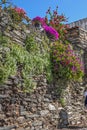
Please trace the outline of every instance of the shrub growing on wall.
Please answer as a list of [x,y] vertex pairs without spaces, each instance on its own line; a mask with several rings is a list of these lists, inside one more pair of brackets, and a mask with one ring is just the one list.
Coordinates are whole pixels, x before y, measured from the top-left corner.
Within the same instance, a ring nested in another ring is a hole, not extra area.
[[51,8],[48,9],[46,13],[45,20],[46,24],[53,27],[59,34],[59,40],[63,41],[63,43],[64,43],[66,39],[65,40],[65,35],[67,32],[67,30],[66,30],[69,26],[63,23],[67,21],[67,19],[63,14],[59,14],[58,9],[58,7],[56,7],[56,8],[52,13]]
[[45,21],[47,25],[52,26],[59,34],[59,38],[56,42],[52,44],[51,53],[52,63],[53,67],[52,71],[53,69],[53,76],[54,74],[55,78],[59,78],[69,80],[78,80],[82,79],[83,75],[84,75],[84,71],[83,64],[80,60],[79,57],[76,56],[73,49],[72,48],[72,47],[68,42],[65,36],[66,34],[67,36],[67,28],[68,28],[70,27],[63,23],[67,21],[66,17],[62,14],[63,15],[59,15],[58,10],[58,6],[55,11],[54,9],[53,13],[49,7],[48,11],[46,13]]
[[23,19],[26,18],[26,13],[22,8],[14,7],[12,9],[12,7],[8,9],[9,12],[11,17],[15,23],[19,23],[22,22]]
[[13,23],[20,24],[18,23],[25,22],[26,20],[26,24],[28,21],[28,24],[31,20],[30,19],[26,14],[25,10],[19,7],[13,5],[10,0],[1,0],[0,3],[0,10],[3,10],[7,12],[7,14],[8,12],[10,17],[11,17]]
[[[37,84],[36,83],[34,79],[34,77],[37,77],[38,75],[42,75],[42,74],[46,76],[48,80],[51,76],[51,69],[50,54],[48,52],[47,43],[44,42],[43,40],[42,45],[43,52],[41,52],[40,43],[39,45],[36,41],[35,43],[34,37],[31,36],[27,38],[25,42],[25,46],[20,45],[16,43],[14,43],[7,38],[1,36],[0,39],[1,48],[0,49],[0,84],[4,83],[9,77],[13,75],[15,76],[19,76],[23,79],[23,83],[22,86],[24,90],[29,92],[30,91],[34,88],[35,88]],[[44,45],[46,44],[46,46]]]
[[80,60],[80,58],[76,56],[70,44],[62,44],[62,43],[58,41],[54,43],[53,42],[51,49],[51,55],[53,66],[53,76],[54,74],[55,78],[59,78],[69,80],[74,80],[78,81],[78,80],[82,79],[83,75],[84,75],[84,71],[83,64]]

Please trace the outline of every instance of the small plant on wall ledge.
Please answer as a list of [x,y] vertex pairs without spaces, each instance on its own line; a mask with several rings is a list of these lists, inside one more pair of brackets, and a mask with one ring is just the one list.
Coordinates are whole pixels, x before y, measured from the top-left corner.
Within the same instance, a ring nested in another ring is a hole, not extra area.
[[10,1],[11,0],[1,0],[0,4],[1,10],[3,10],[7,12],[7,14],[8,12],[13,22],[13,23],[20,24],[18,23],[22,22],[26,20],[26,22],[30,23],[29,22],[31,21],[29,17],[27,16],[25,11],[24,10],[24,9],[14,6]]
[[26,12],[21,8],[15,7],[13,8],[9,8],[8,10],[12,19],[15,23],[19,23],[23,21],[23,20],[26,16]]

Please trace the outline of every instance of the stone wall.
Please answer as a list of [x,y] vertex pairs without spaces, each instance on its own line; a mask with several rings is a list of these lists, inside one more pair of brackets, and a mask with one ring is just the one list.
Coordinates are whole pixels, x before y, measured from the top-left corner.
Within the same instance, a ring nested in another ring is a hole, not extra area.
[[60,126],[64,127],[65,125],[64,124],[65,120],[67,123],[67,119],[68,121],[69,126],[76,126],[87,127],[87,117],[84,106],[84,95],[83,97],[85,87],[87,87],[87,82],[86,85],[84,81],[84,83],[82,82],[83,83],[79,82],[81,83],[75,82],[67,82],[67,85],[66,82],[60,81],[61,82],[57,81],[56,85],[55,83],[56,88],[58,88],[58,92],[62,87],[61,100],[62,98],[61,104],[64,109],[64,112],[66,112],[66,116],[64,116],[65,114],[64,115],[62,109],[60,113],[59,114],[59,116],[62,111],[62,116],[60,117],[62,121],[60,121],[59,126]]
[[[58,128],[59,114],[58,114],[60,110],[59,109],[60,107],[58,103],[58,95],[53,91],[55,90],[53,85],[48,85],[48,84],[44,75],[40,75],[35,79],[37,82],[37,89],[30,93],[24,93],[20,87],[20,89],[17,87],[20,81],[21,82],[23,80],[16,76],[14,76],[10,77],[8,81],[7,81],[2,85],[0,85],[0,130],[50,130],[56,129]],[[24,42],[27,36],[30,36],[31,34],[35,34],[35,38],[38,44],[40,44],[44,38],[47,44],[47,41],[49,44],[49,41],[46,36],[44,32],[42,32],[31,25],[27,25],[23,23],[21,23],[18,25],[13,23],[7,12],[2,11],[0,14],[0,31],[1,35],[3,35],[7,36],[13,41],[19,44],[24,45]]]
[[68,28],[68,32],[66,36],[66,37],[70,42],[71,43],[73,44],[71,45],[76,44],[74,45],[81,47],[79,48],[86,49],[87,47],[87,31],[80,27],[74,27],[69,29]]
[[[19,81],[18,77],[12,77],[2,85],[0,85],[0,130],[55,130],[59,129],[63,127],[74,126],[82,126],[82,127],[86,126],[87,123],[86,118],[87,118],[86,114],[84,110],[84,100],[83,98],[84,84],[78,83],[67,83],[60,81],[55,82],[55,84],[48,84],[44,76],[42,75],[40,75],[37,79],[38,82],[37,87],[33,92],[29,93],[24,93],[22,90],[22,89],[17,88],[18,81]],[[60,98],[60,91],[62,87],[63,92]],[[64,103],[59,101],[62,99],[64,100]]]
[[73,126],[71,125],[75,126],[78,126],[83,125],[81,126],[85,127],[87,123],[86,121],[87,117],[85,114],[84,107],[84,98],[83,96],[85,85],[84,85],[81,83],[74,82],[69,84],[68,85],[68,86],[64,93],[65,97],[64,96],[66,103],[65,109],[67,110],[68,116],[68,120],[70,125]]
[[66,37],[71,44],[73,45],[74,49],[79,57],[80,57],[81,61],[83,61],[84,65],[85,75],[87,71],[87,31],[82,28],[78,27],[72,27],[74,28],[70,28],[68,31],[68,33]]
[[[18,24],[15,24],[12,20],[8,13],[2,10],[0,13],[0,33],[3,35],[7,36],[11,39],[12,39],[13,42],[17,42],[19,44],[24,45],[24,40],[25,42],[26,37],[32,34],[36,35],[35,36],[35,40],[36,38],[37,42],[40,42],[41,44],[43,38],[44,40],[47,39],[47,35],[46,37],[45,32],[42,32],[38,29],[33,26],[31,25],[33,24],[26,24],[22,22]],[[48,41],[49,43],[49,40]]]
[[8,82],[4,85],[0,86],[0,127],[4,129],[6,126],[6,130],[16,130],[50,130],[55,130],[58,128],[58,124],[59,114],[58,114],[60,110],[59,109],[58,99],[57,95],[55,95],[54,91],[54,87],[47,84],[46,80],[42,75],[37,79],[38,81],[38,88],[31,93],[32,94],[27,93],[23,93],[21,90],[16,87],[17,86],[18,78],[16,77],[11,77]]
[[[83,92],[86,85],[87,84],[81,83],[67,83],[67,84],[61,80],[57,81],[53,82],[55,83],[48,84],[44,75],[41,75],[36,78],[37,82],[37,87],[33,92],[29,93],[24,93],[21,88],[17,88],[18,83],[22,80],[17,77],[13,76],[9,78],[10,79],[4,83],[6,84],[0,85],[0,130],[55,130],[59,129],[60,130],[61,127],[67,127],[67,125],[80,125],[78,126],[86,125],[82,123],[84,122],[87,124],[86,118],[87,118],[85,114],[84,109]],[[47,39],[46,35],[44,33],[37,29],[32,26],[26,25],[22,23],[20,25],[16,25],[12,23],[12,21],[7,13],[1,11],[0,16],[0,32],[4,35],[8,36],[9,37],[14,41],[20,44],[24,45],[24,41],[28,35],[35,33],[36,35],[35,39],[40,43],[42,42],[43,38]],[[83,62],[87,61],[86,58],[86,47],[84,47],[84,43],[86,46],[86,36],[84,41],[84,35],[86,35],[82,29],[75,27],[77,28],[72,28],[69,32],[67,36],[68,40],[73,44],[76,51],[78,50],[78,54],[81,49],[85,55],[85,61]],[[61,88],[64,92],[60,94]]]
[[77,26],[83,28],[85,30],[87,30],[87,18],[83,18],[85,19],[81,19],[77,21],[70,23],[70,26],[71,28]]

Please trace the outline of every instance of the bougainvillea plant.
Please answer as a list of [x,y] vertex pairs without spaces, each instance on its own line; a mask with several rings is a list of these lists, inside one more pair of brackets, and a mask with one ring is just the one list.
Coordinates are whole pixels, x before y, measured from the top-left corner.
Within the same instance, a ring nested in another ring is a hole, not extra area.
[[58,32],[52,27],[47,25],[45,21],[45,18],[42,18],[38,16],[36,17],[32,20],[32,22],[37,28],[40,24],[42,27],[46,32],[47,36],[51,38],[52,39],[53,39],[57,40],[59,36]]
[[84,73],[84,69],[83,64],[80,59],[81,58],[77,57],[72,48],[69,44],[65,44],[67,45],[61,43],[57,41],[58,42],[55,42],[52,46],[51,55],[53,66],[53,73],[56,78],[60,78],[68,80],[79,80],[83,77]]
[[58,33],[54,28],[50,26],[44,25],[43,27],[49,37],[50,36],[52,38],[57,40],[59,38],[59,34]]
[[59,15],[58,11],[58,7],[56,7],[56,8],[52,13],[51,8],[48,9],[46,13],[45,20],[47,24],[47,25],[51,26],[56,29],[59,34],[60,37],[58,38],[64,42],[65,40],[65,35],[67,32],[67,28],[68,28],[70,27],[66,24],[63,23],[66,22],[67,22],[67,18],[62,14],[63,15]]
[[35,24],[40,24],[43,25],[41,26],[46,25],[45,20],[45,19],[38,16],[34,18],[33,17],[32,23]]

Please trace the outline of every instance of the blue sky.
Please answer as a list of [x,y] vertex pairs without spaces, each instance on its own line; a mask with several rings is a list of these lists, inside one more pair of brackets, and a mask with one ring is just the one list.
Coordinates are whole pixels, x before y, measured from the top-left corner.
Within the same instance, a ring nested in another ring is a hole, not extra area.
[[59,14],[62,14],[63,13],[68,19],[69,24],[71,22],[76,21],[80,19],[85,18],[87,17],[87,0],[12,0],[13,3],[19,7],[23,8],[27,13],[27,14],[31,19],[37,16],[39,16],[44,17],[46,12],[49,7],[51,7],[52,10],[54,10],[58,4],[59,10]]

